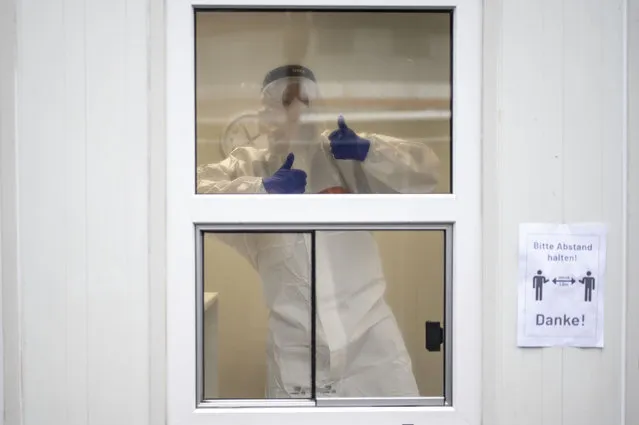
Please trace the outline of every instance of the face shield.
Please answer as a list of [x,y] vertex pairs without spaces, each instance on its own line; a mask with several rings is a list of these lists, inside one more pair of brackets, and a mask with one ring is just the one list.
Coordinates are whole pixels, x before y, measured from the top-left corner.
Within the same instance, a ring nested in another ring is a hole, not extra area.
[[316,118],[316,108],[319,97],[315,78],[311,71],[301,66],[284,66],[269,72],[265,78],[261,95],[261,108],[259,112],[259,119],[260,131],[268,136],[272,148],[278,145],[304,144],[314,141],[319,133],[319,126]]

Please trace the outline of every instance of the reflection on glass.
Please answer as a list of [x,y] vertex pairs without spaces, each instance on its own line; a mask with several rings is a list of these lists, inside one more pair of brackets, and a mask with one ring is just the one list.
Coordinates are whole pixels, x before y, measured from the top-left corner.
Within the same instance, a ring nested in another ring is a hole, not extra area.
[[196,11],[196,59],[197,193],[450,193],[451,133],[451,13],[429,11],[400,12],[313,11]]
[[203,325],[204,359],[204,399],[250,399],[309,398],[312,380],[310,235],[302,233],[218,233],[204,235],[204,310]]
[[[362,397],[444,397],[444,351],[430,352],[425,349],[425,321],[444,322],[445,255],[444,230],[406,231],[316,231],[315,236],[305,233],[260,233],[206,234],[204,246],[204,299],[215,298],[204,311],[204,371],[205,399],[307,398]],[[313,330],[310,319],[315,301],[315,344],[312,343]],[[315,386],[312,381],[312,345],[315,349]],[[316,285],[311,285],[314,265]]]
[[438,321],[443,323],[444,289],[444,231],[358,231],[336,232],[323,231],[316,234],[317,364],[317,397],[442,397],[444,389],[443,353],[425,351],[425,321]]

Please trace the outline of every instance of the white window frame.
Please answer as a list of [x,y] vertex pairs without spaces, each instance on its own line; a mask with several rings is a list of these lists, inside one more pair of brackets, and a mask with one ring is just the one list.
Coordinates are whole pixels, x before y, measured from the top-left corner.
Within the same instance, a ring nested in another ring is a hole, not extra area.
[[[481,166],[481,0],[314,0],[254,0],[249,3],[241,0],[167,0],[167,339],[167,396],[169,425],[234,425],[276,423],[280,425],[365,423],[369,425],[396,424],[428,425],[433,424],[462,425],[480,425],[481,353],[481,240]],[[396,195],[375,194],[331,195],[195,195],[195,128],[194,7],[217,6],[343,7],[357,8],[389,7],[454,8],[453,55],[453,77],[452,194]],[[452,406],[386,407],[294,407],[198,408],[196,401],[196,283],[198,278],[196,268],[197,225],[334,225],[342,224],[388,226],[395,224],[424,225],[450,224],[453,228],[452,324],[453,341],[446,341],[446,349],[452,348]]]

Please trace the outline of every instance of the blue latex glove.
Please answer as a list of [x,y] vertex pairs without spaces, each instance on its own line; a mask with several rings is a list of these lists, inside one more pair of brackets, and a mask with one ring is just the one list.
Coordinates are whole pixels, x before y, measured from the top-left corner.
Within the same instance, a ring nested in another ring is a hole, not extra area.
[[330,141],[331,150],[334,157],[341,160],[351,160],[364,161],[368,154],[371,142],[358,136],[354,131],[346,126],[344,119],[341,115],[338,119],[338,129],[332,132],[328,137]]
[[268,193],[275,194],[281,194],[304,193],[307,182],[307,176],[304,171],[292,168],[294,160],[294,154],[290,153],[282,167],[270,177],[263,178],[263,186]]

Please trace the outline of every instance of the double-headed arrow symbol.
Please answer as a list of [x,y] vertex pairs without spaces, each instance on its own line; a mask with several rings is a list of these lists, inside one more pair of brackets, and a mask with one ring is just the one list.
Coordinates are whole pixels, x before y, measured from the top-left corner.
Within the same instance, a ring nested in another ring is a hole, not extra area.
[[560,283],[568,283],[573,284],[575,283],[575,279],[573,278],[562,277],[558,278],[555,278],[551,281],[555,284]]

